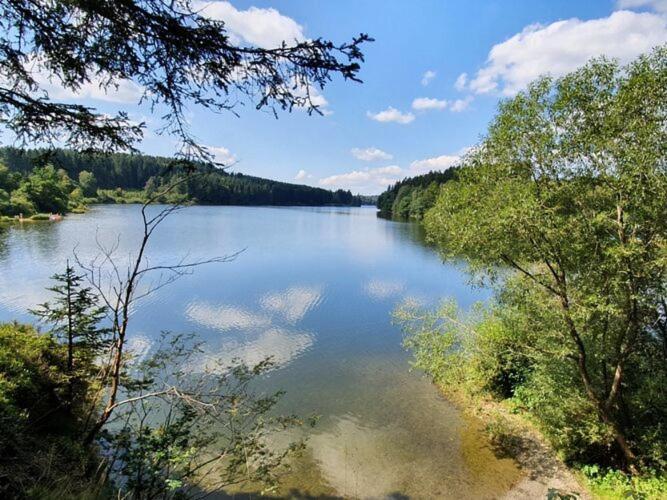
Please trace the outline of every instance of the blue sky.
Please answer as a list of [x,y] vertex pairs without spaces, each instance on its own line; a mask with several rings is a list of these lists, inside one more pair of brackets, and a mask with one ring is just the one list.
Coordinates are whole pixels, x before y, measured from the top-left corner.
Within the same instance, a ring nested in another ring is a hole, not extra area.
[[[235,161],[234,170],[260,176],[330,188],[340,187],[367,194],[380,193],[389,182],[432,169],[443,169],[453,164],[460,153],[478,141],[495,111],[499,99],[512,95],[538,74],[548,72],[559,75],[576,68],[590,57],[602,54],[628,61],[655,45],[667,42],[667,0],[485,0],[329,0],[237,1],[207,3],[206,15],[222,18],[238,41],[269,46],[279,39],[324,37],[340,43],[364,31],[377,40],[365,47],[366,61],[360,74],[364,84],[336,80],[321,93],[326,116],[308,116],[301,111],[280,114],[277,121],[270,112],[256,112],[252,106],[239,107],[239,115],[217,115],[198,109],[191,109],[192,127],[201,143],[211,146],[222,161]],[[135,119],[146,119],[150,130],[160,122],[134,103],[138,89],[129,82],[115,95],[104,95],[92,88],[72,97],[108,113],[125,108]],[[171,155],[174,151],[173,138],[157,136],[149,130],[139,149],[152,154]]]

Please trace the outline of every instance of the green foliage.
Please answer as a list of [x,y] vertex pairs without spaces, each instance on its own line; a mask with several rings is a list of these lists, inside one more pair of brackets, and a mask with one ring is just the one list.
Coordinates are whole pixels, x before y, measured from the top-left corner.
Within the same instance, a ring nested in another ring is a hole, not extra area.
[[522,278],[508,280],[498,301],[498,314],[505,329],[501,343],[482,337],[493,353],[508,341],[524,359],[517,373],[507,373],[506,386],[517,404],[532,413],[556,446],[569,460],[607,462],[636,471],[636,464],[664,469],[667,446],[667,397],[664,391],[667,380],[667,324],[665,319],[667,290],[667,161],[665,117],[667,110],[667,48],[662,47],[623,68],[602,58],[560,79],[541,78],[511,100],[503,101],[484,141],[466,159],[455,180],[442,186],[437,202],[424,218],[427,232],[446,257],[464,257],[474,271],[492,280],[509,271]]
[[110,342],[108,328],[102,328],[98,325],[106,316],[107,308],[100,305],[98,297],[90,287],[84,286],[84,276],[76,274],[74,268],[67,264],[64,274],[54,274],[51,279],[57,283],[47,289],[53,293],[52,301],[41,304],[31,312],[51,327],[51,333],[62,339],[62,343],[67,346],[68,356],[67,375],[74,380],[80,379],[91,375],[95,368],[93,364],[96,357],[102,354]]
[[[161,343],[149,357],[134,366],[135,376],[127,386],[127,397],[137,402],[122,409],[118,418],[124,425],[107,430],[105,437],[116,451],[117,461],[109,466],[116,471],[112,479],[119,491],[133,498],[161,498],[173,495],[177,498],[187,498],[203,484],[211,491],[245,482],[260,485],[265,493],[276,489],[280,476],[289,470],[287,459],[303,448],[303,442],[295,442],[281,448],[275,445],[276,434],[302,424],[298,418],[273,416],[269,414],[281,396],[281,392],[267,395],[253,394],[252,383],[275,366],[269,359],[249,367],[237,360],[230,366],[214,363],[203,376],[193,374],[191,368],[202,354],[197,346],[187,347],[192,338],[163,336]],[[156,387],[164,387],[160,400],[142,397]]]
[[37,221],[46,221],[50,220],[50,214],[42,213],[38,213],[33,215],[30,217],[30,220]]
[[94,174],[86,170],[79,171],[78,177],[79,185],[82,192],[85,197],[92,198],[97,195],[97,180]]
[[[117,352],[117,336],[112,344],[103,325],[106,311],[90,288],[84,287],[82,278],[68,265],[64,273],[54,275],[53,299],[32,311],[51,327],[50,333],[40,333],[31,327],[14,324],[0,324],[0,496],[12,498],[187,498],[247,482],[268,492],[276,489],[280,476],[289,471],[289,459],[304,448],[301,441],[278,445],[276,435],[303,424],[296,416],[278,416],[273,410],[283,393],[261,394],[253,384],[275,366],[269,358],[251,367],[235,359],[229,366],[203,360],[205,353],[194,337],[163,335],[150,352],[138,357],[127,351],[121,367],[120,396],[114,403],[114,417],[102,430],[99,442],[90,442],[86,437],[100,412],[100,395],[110,383],[108,360]],[[206,362],[206,370],[196,368]]]
[[11,193],[11,197],[9,203],[6,214],[9,215],[17,215],[30,216],[36,212],[36,207],[25,192],[17,190]]
[[640,477],[629,475],[617,470],[604,469],[594,465],[582,467],[582,471],[593,494],[600,498],[611,500],[635,499],[640,500],[658,500],[667,498],[667,477],[653,471],[648,471]]
[[52,487],[64,478],[69,478],[67,482],[74,486],[83,477],[91,456],[79,441],[78,416],[66,410],[63,403],[67,379],[65,375],[67,360],[66,351],[51,335],[38,333],[32,327],[15,324],[0,324],[0,496],[7,498],[30,496],[33,489]]
[[402,218],[422,219],[426,211],[434,205],[441,185],[455,178],[459,167],[452,167],[442,172],[436,171],[403,180],[390,187],[377,198],[377,206],[382,214]]
[[63,213],[67,211],[68,205],[68,196],[71,191],[71,181],[64,170],[57,170],[51,166],[44,166],[46,167],[37,168],[26,178],[19,188],[34,205],[37,211],[49,213]]
[[31,217],[38,213],[65,213],[72,207],[82,206],[84,201],[82,190],[74,185],[64,169],[56,170],[52,165],[48,165],[31,169],[25,172],[11,172],[4,164],[0,163],[0,215]]

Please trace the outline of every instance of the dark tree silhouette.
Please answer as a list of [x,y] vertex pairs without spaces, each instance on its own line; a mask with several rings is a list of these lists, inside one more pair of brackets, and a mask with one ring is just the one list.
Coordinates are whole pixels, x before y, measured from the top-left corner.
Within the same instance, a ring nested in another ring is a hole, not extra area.
[[195,141],[184,115],[186,105],[197,105],[216,112],[235,109],[238,104],[249,101],[257,108],[267,107],[274,111],[304,107],[309,113],[320,112],[311,98],[312,88],[323,88],[336,74],[356,82],[363,57],[360,46],[371,39],[365,33],[339,46],[327,40],[286,41],[274,49],[232,44],[223,22],[202,16],[190,0],[76,0],[64,1],[0,0],[0,123],[16,135],[19,143],[44,142],[48,144],[58,143],[72,148],[109,151],[130,150],[142,135],[143,123],[133,123],[124,111],[109,117],[89,107],[53,101],[40,83],[39,74],[73,92],[92,82],[109,92],[129,79],[144,89],[140,101],[148,104],[163,120],[159,132],[176,136],[181,143],[178,157],[212,162],[213,156]]

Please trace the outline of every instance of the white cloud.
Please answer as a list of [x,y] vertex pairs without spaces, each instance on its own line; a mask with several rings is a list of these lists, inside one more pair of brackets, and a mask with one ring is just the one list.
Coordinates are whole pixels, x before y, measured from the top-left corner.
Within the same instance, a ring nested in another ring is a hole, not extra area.
[[468,77],[467,73],[464,72],[459,75],[456,80],[454,86],[456,90],[461,91],[465,90],[467,83]]
[[463,99],[458,99],[451,103],[450,108],[451,112],[459,112],[463,111],[468,108],[468,107],[473,100],[473,96],[468,96]]
[[351,151],[352,155],[356,158],[363,161],[390,160],[394,157],[392,155],[374,147],[370,147],[362,149],[358,148],[353,148]]
[[228,149],[224,147],[218,146],[205,146],[214,156],[214,160],[219,163],[225,166],[228,166],[236,162],[237,160],[236,156]]
[[667,0],[619,0],[615,3],[619,9],[625,9],[648,8],[653,10],[657,12],[667,13]]
[[396,109],[392,107],[388,107],[387,109],[376,113],[367,112],[367,116],[373,120],[380,122],[393,122],[401,124],[408,124],[412,122],[416,117],[411,113],[403,113]]
[[413,100],[412,105],[413,110],[442,110],[446,108],[449,102],[445,100],[441,100],[434,98],[419,97]]
[[234,43],[243,42],[265,48],[273,48],[281,45],[284,40],[290,46],[296,41],[306,40],[301,26],[291,18],[284,15],[274,8],[263,8],[251,7],[245,10],[239,10],[227,1],[196,1],[194,7],[201,10],[201,14],[210,18],[223,21],[231,36]]
[[[667,41],[667,18],[650,12],[638,13],[624,10],[615,12],[608,17],[586,21],[574,18],[545,25],[536,24],[528,26],[519,33],[492,48],[484,67],[480,69],[468,87],[477,94],[498,91],[507,96],[513,95],[539,76],[548,73],[557,77],[572,71],[594,57],[602,55],[619,59],[621,63],[625,63]],[[639,6],[639,1],[623,0],[622,4]],[[665,4],[661,1],[653,1],[649,3],[657,8]],[[643,6],[650,2],[642,2]]]
[[[320,92],[317,88],[309,84],[307,86],[301,83],[295,82],[293,93],[298,96],[305,97],[309,94],[311,104],[318,107],[319,111],[325,116],[333,115],[333,111],[329,109],[329,103],[325,97]],[[308,105],[303,106],[299,106],[298,109],[307,109]]]
[[295,176],[294,179],[298,181],[304,180],[310,178],[312,178],[312,175],[307,173],[304,169],[300,169]]
[[421,80],[421,84],[424,86],[428,86],[432,80],[436,77],[436,72],[432,70],[427,70],[423,75]]
[[334,175],[321,179],[318,184],[331,188],[353,189],[356,192],[362,192],[366,194],[372,194],[379,193],[389,185],[395,183],[399,178],[403,171],[398,165],[391,165],[390,166],[361,170],[355,170],[346,173]]
[[381,192],[388,186],[393,184],[402,178],[424,174],[434,170],[442,171],[458,164],[461,159],[471,148],[463,148],[456,153],[413,161],[407,168],[402,168],[398,165],[391,165],[375,168],[368,168],[361,170],[354,170],[320,179],[319,185],[332,189],[349,189],[357,193],[374,194]]
[[460,160],[460,155],[442,155],[440,156],[414,161],[410,165],[410,172],[414,175],[424,174],[434,170],[441,171],[445,170],[457,164]]
[[104,80],[100,77],[94,77],[88,82],[84,82],[76,91],[62,86],[57,79],[51,77],[50,73],[46,70],[38,58],[35,58],[26,64],[26,68],[31,74],[42,90],[46,91],[50,98],[60,100],[83,99],[92,99],[111,102],[122,103],[137,103],[143,95],[144,91],[142,87],[131,80],[125,79],[119,81],[117,85],[106,88],[103,84]]

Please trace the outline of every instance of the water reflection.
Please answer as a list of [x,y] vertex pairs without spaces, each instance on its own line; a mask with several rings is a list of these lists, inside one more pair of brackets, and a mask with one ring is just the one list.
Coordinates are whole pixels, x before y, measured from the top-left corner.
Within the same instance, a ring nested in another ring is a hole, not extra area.
[[366,294],[371,298],[375,300],[384,300],[389,298],[398,296],[405,288],[405,283],[400,281],[381,279],[371,279],[363,287]]
[[222,331],[249,329],[254,329],[269,326],[271,322],[270,318],[264,315],[249,311],[243,308],[229,305],[223,305],[215,306],[202,302],[192,302],[186,309],[186,316],[192,321],[202,326]]
[[[150,351],[163,330],[179,333],[197,332],[206,349],[189,367],[195,372],[224,369],[235,357],[254,364],[271,355],[279,367],[260,383],[265,391],[287,390],[280,412],[323,415],[312,436],[306,456],[284,486],[318,494],[370,497],[398,494],[411,498],[497,498],[517,474],[487,451],[479,431],[469,429],[457,410],[446,402],[429,382],[409,371],[408,355],[402,350],[400,332],[391,324],[390,313],[397,302],[409,296],[429,305],[443,297],[455,297],[463,308],[486,296],[484,291],[469,289],[464,275],[455,266],[443,265],[436,253],[424,244],[420,226],[378,219],[373,208],[323,208],[191,207],[167,220],[152,242],[149,252],[152,263],[169,263],[190,252],[191,258],[209,258],[247,248],[233,263],[204,268],[157,292],[134,311],[130,339],[132,352],[141,357]],[[33,321],[25,310],[45,300],[49,276],[62,270],[76,243],[85,261],[98,253],[96,234],[105,241],[121,236],[118,252],[121,268],[135,249],[142,230],[137,206],[102,206],[80,216],[69,216],[62,223],[13,229],[1,234],[0,253],[0,320]]]
[[305,318],[307,313],[318,307],[322,299],[322,286],[293,285],[280,291],[267,292],[257,299],[257,310],[227,304],[215,305],[201,301],[193,301],[185,308],[188,319],[203,327],[220,332],[231,332],[237,334],[220,338],[209,338],[204,351],[193,364],[192,369],[198,371],[216,371],[225,370],[236,359],[250,365],[256,364],[269,357],[279,367],[285,366],[312,347],[315,337],[311,332],[294,329],[295,325]]
[[299,322],[312,309],[318,306],[322,295],[322,287],[317,287],[295,286],[282,291],[269,293],[263,296],[260,301],[261,306],[266,310],[280,315],[287,321],[293,324]]
[[252,366],[259,363],[269,357],[279,367],[285,366],[311,347],[314,342],[313,333],[290,330],[279,327],[272,327],[256,334],[251,334],[241,339],[223,340],[216,349],[210,344],[204,348],[204,352],[193,361],[190,367],[194,372],[225,372],[236,360]]

